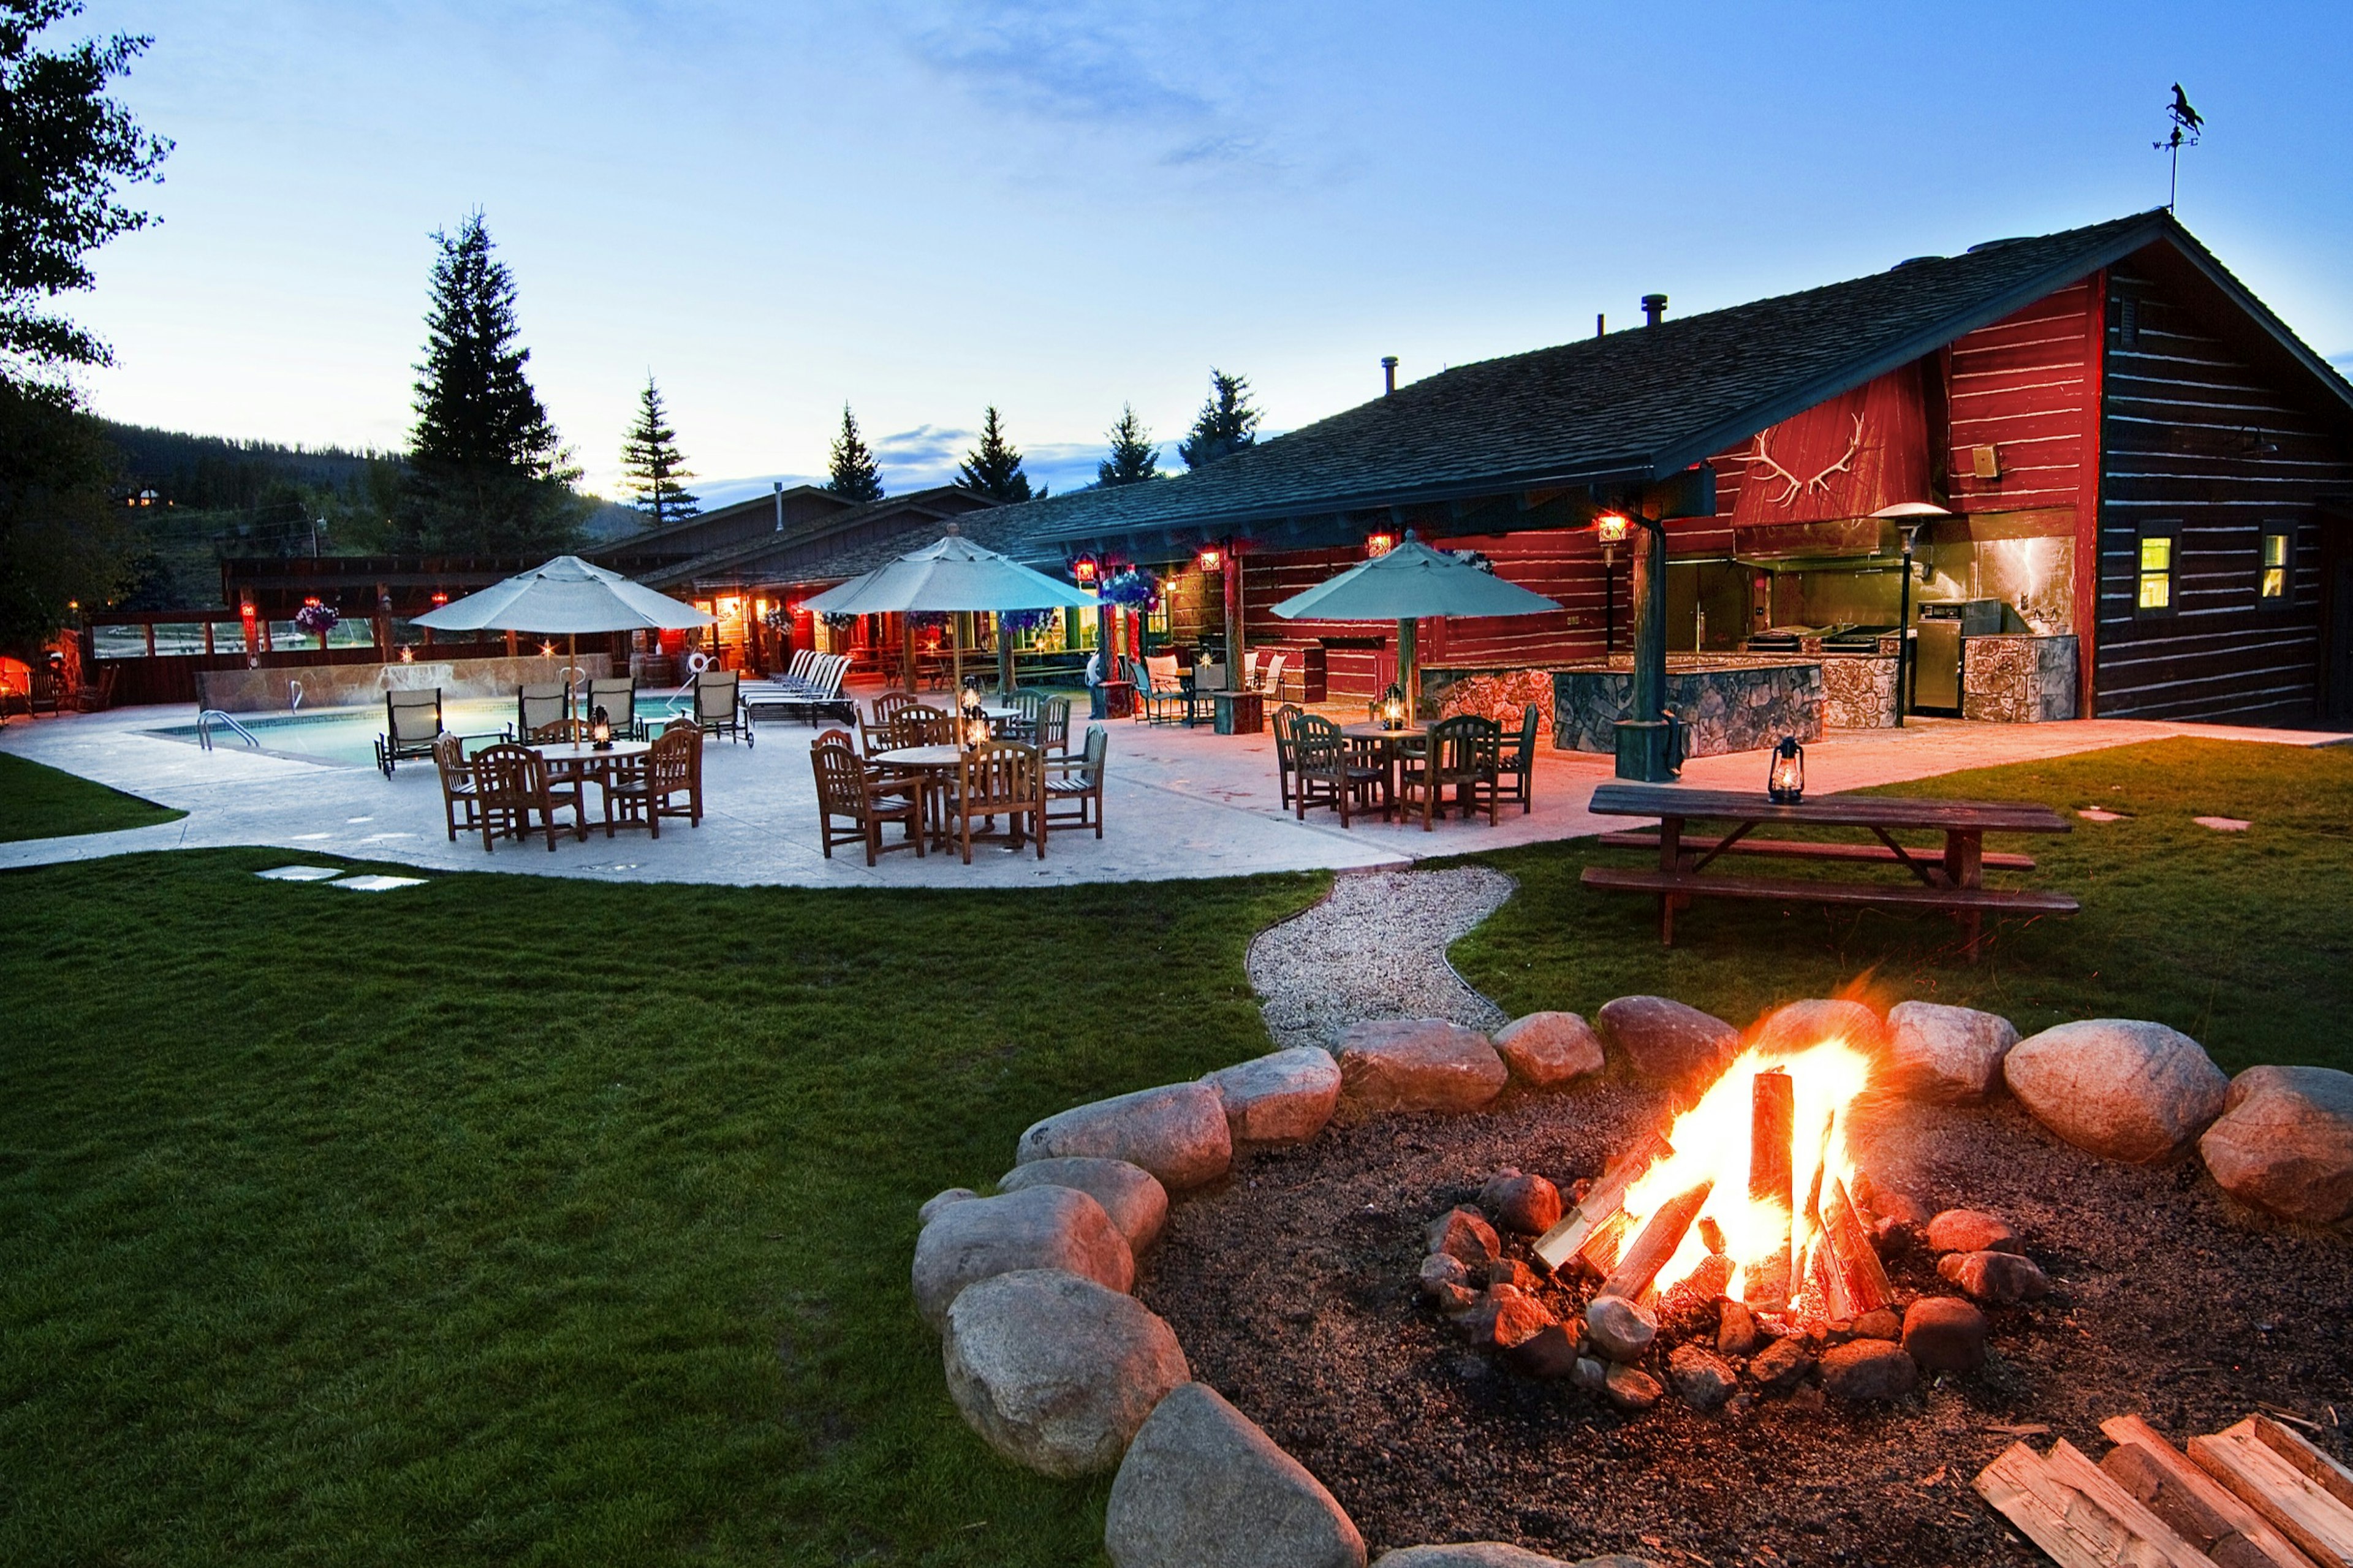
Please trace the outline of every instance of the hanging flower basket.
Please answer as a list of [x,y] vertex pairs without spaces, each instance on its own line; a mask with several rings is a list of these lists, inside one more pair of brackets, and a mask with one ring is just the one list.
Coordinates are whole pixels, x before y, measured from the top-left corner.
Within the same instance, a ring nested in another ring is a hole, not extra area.
[[1103,602],[1146,614],[1157,611],[1161,603],[1161,584],[1149,573],[1131,567],[1112,577],[1103,584],[1098,594]]
[[1056,609],[1047,608],[1000,612],[1000,623],[1007,631],[1012,633],[1030,633],[1045,629],[1058,623],[1061,612]]
[[321,648],[325,648],[327,637],[340,622],[339,613],[331,606],[317,603],[306,603],[294,615],[293,623],[300,630],[319,639]]

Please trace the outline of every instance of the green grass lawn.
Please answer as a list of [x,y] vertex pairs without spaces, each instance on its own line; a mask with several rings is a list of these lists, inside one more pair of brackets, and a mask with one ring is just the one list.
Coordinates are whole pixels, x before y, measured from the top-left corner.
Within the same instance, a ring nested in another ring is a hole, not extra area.
[[[137,856],[0,875],[0,984],[11,1000],[0,1071],[0,1563],[833,1563],[1061,1564],[1097,1562],[1105,1482],[1052,1483],[996,1460],[956,1418],[907,1284],[917,1202],[941,1187],[992,1180],[1029,1121],[1088,1098],[1187,1077],[1269,1047],[1241,968],[1250,935],[1314,898],[1316,878],[965,893],[625,887],[479,872],[381,897],[255,879],[282,850]],[[2095,1012],[2164,1018],[2199,1034],[2223,1060],[2347,1061],[2342,1021],[2353,1008],[2353,754],[2175,742],[1923,784],[1922,793],[2018,795],[2134,814],[2037,847],[2035,882],[2079,892],[2084,914],[2006,932],[1973,971],[1937,921],[1704,905],[1684,921],[1687,945],[1661,952],[1643,900],[1584,895],[1575,875],[1593,849],[1554,846],[1484,857],[1522,879],[1521,896],[1455,951],[1458,964],[1514,1012],[1662,991],[1744,1021],[1774,1000],[1824,992],[1871,971],[1883,991],[1997,1005],[2026,1026]],[[2217,836],[2187,821],[2205,811],[2253,819],[2249,835]]]
[[7,752],[0,752],[0,799],[8,802],[7,811],[0,812],[0,842],[114,831],[175,820],[185,815]]
[[[2077,895],[2079,915],[2002,925],[1979,964],[1965,962],[1954,921],[1934,915],[1703,900],[1677,916],[1675,948],[1659,947],[1653,899],[1587,891],[1577,879],[1586,864],[1645,864],[1642,853],[1572,841],[1469,857],[1518,877],[1522,889],[1506,908],[1451,949],[1458,970],[1513,1014],[1550,1007],[1588,1013],[1616,994],[1670,994],[1743,1025],[1779,1000],[1824,994],[1865,977],[1883,1002],[1913,997],[1990,1008],[2029,1031],[2073,1017],[2155,1018],[2198,1037],[2228,1071],[2263,1061],[2353,1068],[2353,751],[2172,739],[2045,762],[1944,775],[1876,793],[2043,801],[2063,810],[2095,806],[2126,816],[2110,824],[2077,820],[2070,835],[1989,837],[1987,847],[2026,850],[2040,862],[2034,872],[1989,872],[1989,885],[2047,887]],[[1725,856],[1712,870],[1784,879],[1823,874],[1800,863]],[[2245,833],[2220,832],[2194,824],[2200,815],[2251,821]],[[1908,874],[1893,867],[1872,874],[1901,882]]]

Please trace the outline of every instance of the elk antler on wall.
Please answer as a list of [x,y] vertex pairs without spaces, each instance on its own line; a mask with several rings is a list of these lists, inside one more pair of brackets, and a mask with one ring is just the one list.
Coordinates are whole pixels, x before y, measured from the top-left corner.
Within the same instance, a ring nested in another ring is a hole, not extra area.
[[1853,428],[1845,452],[1837,461],[1807,479],[1801,479],[1768,456],[1766,432],[1757,433],[1754,450],[1746,460],[1763,479],[1787,485],[1786,490],[1769,498],[1773,505],[1787,506],[1804,494],[1829,491],[1832,476],[1852,470],[1852,462],[1862,450],[1864,418],[1860,412],[1852,416]]

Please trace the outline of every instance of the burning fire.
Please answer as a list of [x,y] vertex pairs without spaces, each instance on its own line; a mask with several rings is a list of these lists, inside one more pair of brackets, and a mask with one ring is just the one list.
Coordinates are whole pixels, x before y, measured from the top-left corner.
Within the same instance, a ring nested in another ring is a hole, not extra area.
[[1845,1204],[1856,1172],[1845,1143],[1849,1107],[1869,1084],[1871,1057],[1840,1037],[1794,1052],[1751,1047],[1741,1054],[1693,1107],[1676,1118],[1666,1136],[1666,1149],[1625,1188],[1619,1243],[1630,1246],[1659,1212],[1695,1206],[1674,1251],[1655,1276],[1661,1292],[1711,1268],[1724,1281],[1710,1292],[1778,1310],[1814,1292],[1826,1214]]

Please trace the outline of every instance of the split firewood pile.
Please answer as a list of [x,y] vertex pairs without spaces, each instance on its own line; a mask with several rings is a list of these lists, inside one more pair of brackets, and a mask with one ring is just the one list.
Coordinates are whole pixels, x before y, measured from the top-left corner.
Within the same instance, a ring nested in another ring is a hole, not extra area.
[[[1432,1221],[1418,1282],[1423,1300],[1522,1375],[1567,1379],[1624,1411],[1647,1409],[1671,1389],[1694,1408],[1737,1415],[1765,1397],[1890,1401],[1910,1394],[1923,1374],[1969,1373],[1983,1363],[1989,1325],[1984,1307],[2012,1308],[2042,1297],[2048,1281],[2006,1222],[1976,1210],[1949,1210],[1928,1219],[1906,1195],[1877,1186],[1846,1157],[1839,1120],[1850,1097],[1824,1088],[1823,1062],[1801,1055],[1786,1062],[1744,1058],[1664,1135],[1653,1135],[1596,1180],[1573,1186],[1567,1212],[1554,1182],[1511,1168],[1486,1181],[1477,1207],[1458,1207]],[[1901,1300],[1881,1259],[1880,1247],[1922,1247],[1938,1257],[1938,1275],[1960,1293]]]
[[2063,1439],[2041,1458],[2023,1442],[2014,1444],[1976,1478],[1978,1491],[2063,1568],[2111,1568],[2121,1563],[2171,1568],[2353,1568],[2353,1472],[2282,1422],[2258,1413],[2219,1433],[2189,1438],[2186,1455],[2137,1415],[2115,1416],[2101,1426],[2115,1447],[2096,1464]]

